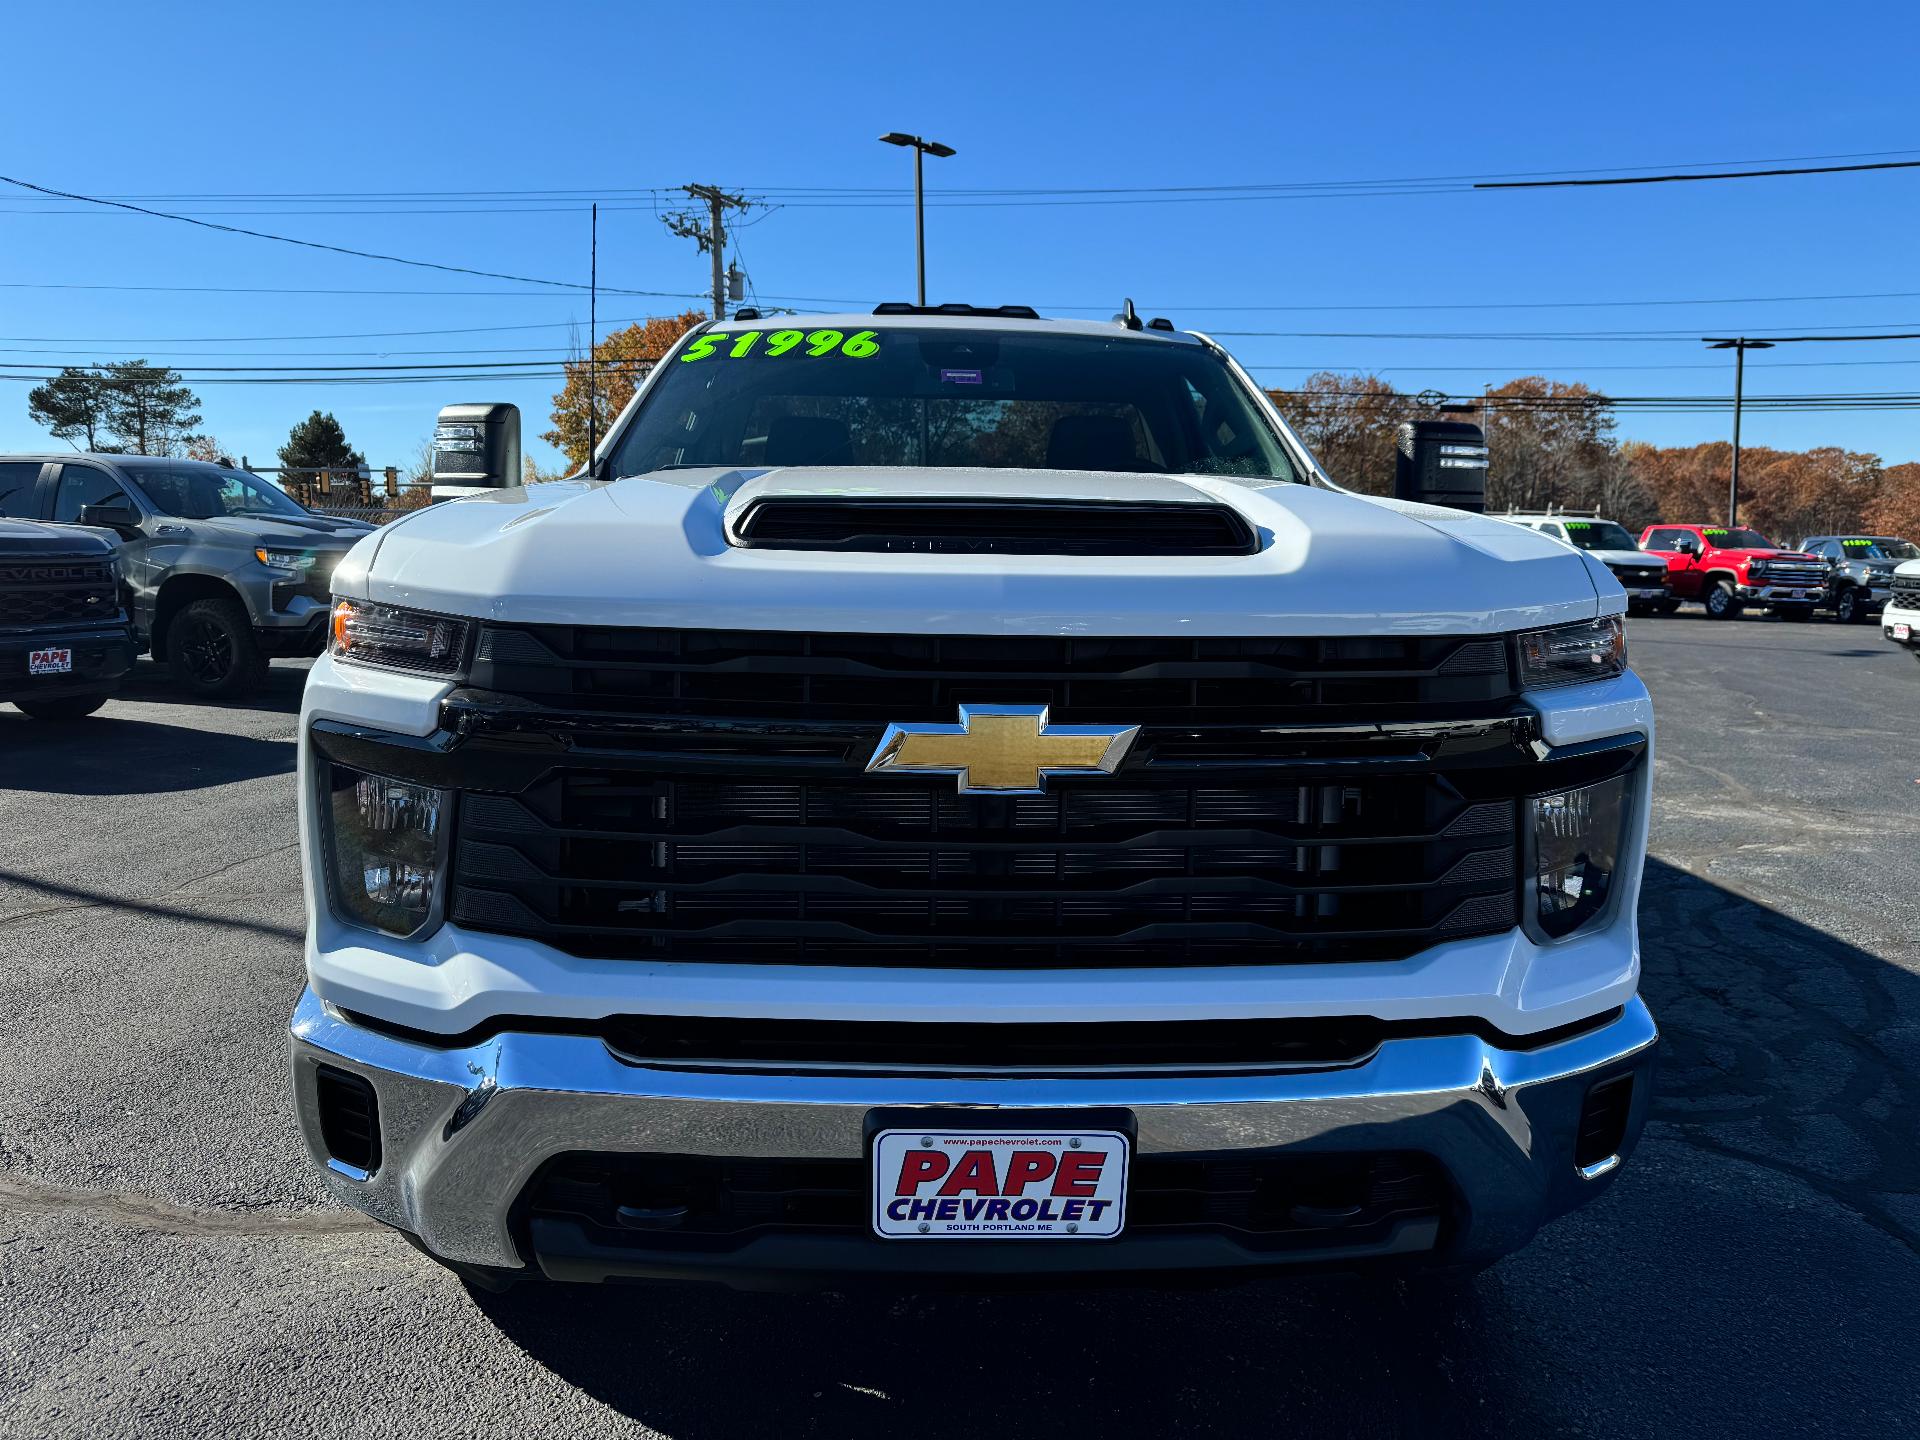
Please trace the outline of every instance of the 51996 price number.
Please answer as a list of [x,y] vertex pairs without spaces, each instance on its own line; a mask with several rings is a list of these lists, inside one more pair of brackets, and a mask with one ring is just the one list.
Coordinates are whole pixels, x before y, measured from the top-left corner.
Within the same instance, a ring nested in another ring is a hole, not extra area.
[[735,335],[709,332],[696,338],[678,358],[684,364],[719,355],[731,358],[770,357],[799,353],[812,357],[822,357],[835,354],[849,358],[865,358],[876,354],[880,348],[875,331],[866,330],[848,334],[832,328],[806,332],[795,328],[771,331],[754,330]]

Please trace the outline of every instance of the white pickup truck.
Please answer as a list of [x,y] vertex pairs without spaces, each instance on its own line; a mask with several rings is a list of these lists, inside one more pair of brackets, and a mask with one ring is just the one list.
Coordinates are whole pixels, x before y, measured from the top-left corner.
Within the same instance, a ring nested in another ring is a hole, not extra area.
[[1213,341],[1166,327],[1043,320],[1018,309],[883,307],[873,315],[716,322],[688,335],[654,370],[580,478],[431,507],[363,539],[335,570],[330,652],[313,666],[299,725],[308,984],[291,1023],[299,1123],[333,1194],[398,1229],[470,1280],[696,1278],[749,1287],[1242,1273],[1291,1266],[1384,1263],[1471,1273],[1610,1184],[1641,1130],[1657,1032],[1640,998],[1636,924],[1654,724],[1646,689],[1626,666],[1622,589],[1595,558],[1497,519],[1347,493],[1323,473],[1250,377]]
[[1885,638],[1908,647],[1912,653],[1920,657],[1920,560],[1909,560],[1897,566],[1892,577],[1890,596],[1879,617]]

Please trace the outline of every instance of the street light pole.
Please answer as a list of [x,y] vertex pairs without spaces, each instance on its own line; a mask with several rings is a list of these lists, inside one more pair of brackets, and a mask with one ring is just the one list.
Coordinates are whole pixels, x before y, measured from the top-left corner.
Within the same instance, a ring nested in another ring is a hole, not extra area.
[[1744,378],[1744,354],[1747,349],[1764,349],[1773,347],[1774,342],[1742,338],[1708,339],[1704,342],[1714,349],[1731,349],[1735,352],[1736,360],[1731,459],[1728,506],[1728,529],[1737,527],[1738,490],[1741,450],[1741,426]]
[[916,250],[917,304],[923,308],[926,304],[924,224],[923,159],[927,153],[944,159],[957,153],[952,147],[899,132],[891,132],[880,137],[881,142],[914,149],[915,244]]

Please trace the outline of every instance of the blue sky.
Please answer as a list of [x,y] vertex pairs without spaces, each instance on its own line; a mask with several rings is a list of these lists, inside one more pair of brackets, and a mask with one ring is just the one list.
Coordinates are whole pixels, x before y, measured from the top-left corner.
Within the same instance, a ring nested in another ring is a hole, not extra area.
[[[1920,324],[1920,170],[1737,182],[1502,193],[1295,193],[1287,199],[1029,205],[940,203],[939,190],[1253,185],[1594,170],[1905,151],[1920,159],[1912,79],[1920,12],[1913,4],[1573,6],[982,4],[959,7],[461,4],[14,7],[0,172],[87,195],[213,197],[145,202],[241,226],[516,275],[586,279],[586,202],[510,198],[453,214],[441,199],[266,201],[269,192],[573,191],[602,193],[601,283],[670,293],[705,290],[707,260],[663,229],[642,189],[706,180],[783,199],[739,233],[739,259],[768,303],[911,298],[910,160],[874,137],[901,128],[954,144],[958,157],[929,163],[930,298],[1029,302],[1055,314],[1108,314],[1129,294],[1147,312],[1220,334],[1265,383],[1287,386],[1316,368],[1377,369],[1402,388],[1469,393],[1521,373],[1584,381],[1622,395],[1726,393],[1731,369],[1694,336]],[[310,409],[330,408],[374,465],[407,462],[445,402],[504,398],[521,404],[536,456],[553,380],[440,381],[399,385],[219,385],[206,367],[551,361],[588,315],[583,294],[405,268],[36,199],[0,185],[0,359],[19,367],[145,356],[198,374],[207,430],[262,463]],[[1749,394],[1920,390],[1920,342],[1778,348],[1749,364]],[[1791,448],[1827,443],[1920,460],[1920,412],[1751,414],[1745,440]],[[1665,444],[1724,438],[1725,416],[1628,414],[1621,433]],[[0,384],[0,449],[48,444],[26,416],[25,384]],[[678,307],[676,301],[602,295],[601,327]],[[863,203],[807,203],[803,191],[830,187]],[[1413,338],[1497,331],[1502,339]]]

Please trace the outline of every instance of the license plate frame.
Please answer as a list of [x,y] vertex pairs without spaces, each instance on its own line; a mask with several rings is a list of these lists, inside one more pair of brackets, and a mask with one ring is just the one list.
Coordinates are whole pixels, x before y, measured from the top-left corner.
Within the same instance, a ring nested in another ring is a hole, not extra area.
[[[868,1114],[866,1147],[872,1233],[878,1240],[982,1241],[1003,1240],[1101,1241],[1124,1235],[1137,1133],[1132,1112],[1121,1110],[1050,1111],[1046,1110],[877,1110]],[[921,1160],[912,1195],[899,1195],[903,1165],[909,1156],[931,1151],[939,1160]],[[935,1193],[958,1177],[966,1177],[952,1195]],[[1016,1191],[1009,1191],[1016,1163],[1025,1174]],[[1063,1182],[1060,1173],[1063,1162],[1072,1169]],[[928,1202],[915,1212],[913,1201]]]
[[69,647],[49,647],[44,649],[30,650],[28,656],[29,676],[58,675],[71,674],[73,669],[73,650]]
[[1896,623],[1891,626],[1892,638],[1898,641],[1910,641],[1912,637],[1912,626],[1908,623]]

